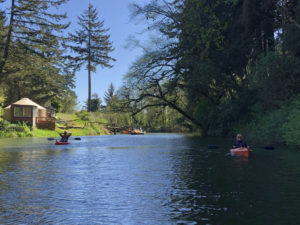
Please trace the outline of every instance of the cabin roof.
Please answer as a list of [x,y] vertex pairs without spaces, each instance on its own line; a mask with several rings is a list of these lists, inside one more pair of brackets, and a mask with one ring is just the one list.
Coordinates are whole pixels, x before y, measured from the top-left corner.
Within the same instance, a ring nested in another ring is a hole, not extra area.
[[[45,110],[47,109],[34,102],[28,98],[23,98],[14,103],[11,104],[15,105],[30,106],[35,106],[39,109],[41,109]],[[6,107],[4,108],[6,109],[10,109],[11,107],[11,105],[10,105]]]

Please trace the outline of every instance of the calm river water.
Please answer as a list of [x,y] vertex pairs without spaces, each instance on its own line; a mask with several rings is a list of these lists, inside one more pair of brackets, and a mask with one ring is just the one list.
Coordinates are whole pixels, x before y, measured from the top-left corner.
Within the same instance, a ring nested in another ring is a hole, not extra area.
[[[231,141],[196,138],[172,134],[151,134],[142,136],[121,135],[94,137],[83,137],[81,141],[72,140],[69,146],[55,146],[53,141],[49,141],[45,138],[21,139],[0,139],[0,224],[152,224],[163,224],[260,225],[296,225],[300,223],[300,152],[293,149],[277,149],[273,151],[255,148],[253,157],[248,160],[229,156],[228,151]],[[208,150],[207,144],[217,144],[224,147]]]

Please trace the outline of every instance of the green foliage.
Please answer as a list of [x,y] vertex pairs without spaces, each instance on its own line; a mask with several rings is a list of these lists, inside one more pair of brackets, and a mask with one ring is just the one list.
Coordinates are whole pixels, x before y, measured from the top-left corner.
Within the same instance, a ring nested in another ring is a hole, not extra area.
[[78,116],[81,120],[86,121],[90,121],[90,116],[91,114],[89,112],[82,110],[78,112],[76,112],[76,116]]
[[19,50],[27,52],[40,58],[46,58],[51,60],[62,55],[63,50],[59,47],[59,43],[63,38],[57,35],[57,34],[67,28],[70,24],[62,22],[67,16],[62,14],[54,14],[51,7],[58,7],[67,0],[45,1],[39,0],[35,1],[27,0],[17,0],[12,2],[9,14],[10,14],[8,23],[9,23],[6,36],[6,41],[3,55],[3,59],[0,65],[0,74],[3,80],[3,72],[9,72],[5,67],[6,61],[10,59],[10,57],[23,56],[18,54]]
[[300,101],[300,97],[298,96],[292,103],[293,108],[289,111],[289,115],[286,118],[286,123],[284,123],[282,127],[283,135],[284,139],[287,144],[289,144],[297,146],[299,149],[300,145]]
[[[64,95],[64,93],[74,86],[74,75],[65,58],[65,51],[61,46],[64,40],[61,34],[70,25],[64,21],[67,15],[61,14],[55,14],[53,8],[57,8],[63,4],[66,0],[45,1],[39,0],[35,1],[27,0],[16,0],[11,2],[11,8],[4,11],[4,20],[0,14],[0,79],[5,90],[6,104],[10,104],[14,101],[18,100],[23,97],[28,97],[42,104],[46,104],[50,105],[52,101],[56,101],[56,96]],[[2,24],[3,20],[8,22]]]
[[32,136],[32,132],[29,126],[25,123],[12,124],[5,120],[1,120],[0,123],[0,137],[30,137]]
[[[95,112],[100,111],[101,104],[101,100],[98,95],[99,94],[94,93],[92,96],[92,98],[90,100],[90,112]],[[89,101],[87,99],[87,108],[89,108],[88,105]]]
[[294,94],[299,92],[300,88],[296,85],[300,83],[300,75],[299,77],[300,65],[299,60],[295,59],[295,58],[288,55],[282,55],[276,52],[269,52],[269,53],[260,57],[255,67],[252,67],[251,77],[250,88],[255,91],[259,101],[266,107],[280,107],[283,101],[286,101],[291,98]]
[[89,120],[95,122],[99,122],[105,124],[106,122],[105,118],[104,117],[103,113],[102,113],[98,111],[99,112],[90,112]]
[[4,90],[0,85],[0,116],[3,116],[3,108],[1,107],[3,107],[5,103],[6,97],[4,94]]
[[284,143],[299,146],[300,135],[299,130],[300,120],[299,116],[300,110],[300,97],[295,97],[297,98],[292,98],[286,102],[282,102],[279,108],[275,108],[271,110],[265,111],[263,106],[258,103],[251,108],[252,115],[251,120],[247,121],[239,121],[233,124],[233,129],[229,136],[234,136],[234,134],[239,133],[243,133],[246,138],[253,143],[268,144],[272,143],[275,144],[280,144]]
[[60,112],[65,113],[71,114],[75,112],[75,108],[77,104],[77,97],[74,91],[69,91],[63,97],[62,95],[61,106]]
[[[201,130],[202,135],[221,136],[231,136],[238,132],[243,132],[250,140],[258,142],[295,142],[298,133],[292,125],[297,124],[298,118],[297,111],[291,111],[292,97],[300,93],[299,83],[300,59],[299,49],[300,19],[299,15],[300,5],[299,1],[240,0],[216,1],[201,0],[174,1],[153,1],[143,6],[134,5],[133,16],[144,16],[147,20],[149,29],[156,29],[164,37],[150,49],[146,49],[144,55],[133,64],[125,78],[123,95],[128,101],[132,111],[141,114],[138,118],[142,121],[146,120],[143,112],[150,107],[170,107],[194,125],[188,128]],[[158,123],[162,124],[171,117],[167,117]],[[290,134],[294,132],[296,136]]]
[[283,136],[284,132],[281,127],[285,124],[287,116],[289,115],[289,111],[288,111],[290,107],[282,107],[281,109],[273,110],[266,112],[262,115],[261,111],[257,112],[253,117],[250,122],[247,123],[244,121],[239,124],[233,129],[233,133],[237,133],[242,132],[248,140],[254,143],[268,144],[271,143],[276,144],[284,142]]
[[288,3],[287,4],[287,9],[284,9],[289,11],[289,15],[290,14],[288,18],[285,18],[289,21],[285,21],[284,20],[285,24],[284,28],[286,32],[281,34],[284,41],[284,46],[291,54],[299,59],[300,59],[300,45],[299,41],[300,37],[300,2],[298,1],[292,1]]
[[56,99],[55,100],[51,102],[51,107],[52,107],[57,111],[55,112],[60,112],[61,110],[62,105],[61,102]]
[[115,88],[113,84],[111,83],[107,91],[105,92],[104,97],[104,98],[106,105],[110,105],[112,103],[113,99],[115,96]]

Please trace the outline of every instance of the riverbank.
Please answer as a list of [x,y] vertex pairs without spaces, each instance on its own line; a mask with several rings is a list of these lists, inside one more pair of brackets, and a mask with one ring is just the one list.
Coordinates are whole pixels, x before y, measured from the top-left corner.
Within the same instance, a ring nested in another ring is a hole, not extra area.
[[[260,114],[254,114],[253,118],[247,122],[239,121],[235,124],[232,125],[231,130],[226,132],[225,138],[229,138],[234,140],[237,133],[242,133],[246,140],[250,145],[271,146],[286,145],[300,147],[300,134],[298,130],[300,118],[299,117],[299,107],[300,101],[293,100],[288,104],[283,105],[281,109],[274,110],[264,114],[263,116]],[[73,114],[58,113],[56,116],[56,126],[55,130],[51,130],[32,128],[28,126],[24,123],[20,124],[12,124],[4,120],[0,121],[0,137],[8,138],[13,137],[58,137],[60,132],[61,133],[66,130],[72,133],[72,136],[89,136],[108,135],[112,133],[104,127],[109,124],[116,124],[120,127],[124,127],[129,126],[127,122],[120,119],[117,115],[100,113],[89,113],[85,111],[80,111]],[[191,134],[187,128],[185,129],[181,126],[166,127],[162,126],[152,127],[142,126],[147,132],[156,133],[182,133],[194,136],[201,136],[201,131],[194,130]],[[218,131],[218,127],[217,125],[214,132],[210,131],[209,137],[222,137]]]
[[103,125],[106,121],[101,118],[91,118],[85,114],[66,114],[58,113],[57,118],[56,126],[55,130],[40,129],[36,128],[32,128],[24,123],[12,124],[7,121],[3,120],[0,121],[0,137],[6,138],[15,137],[57,137],[62,132],[66,130],[72,133],[72,136],[86,136],[107,135],[111,133],[105,127],[99,123],[88,123],[88,122],[98,120],[100,123],[102,119]]

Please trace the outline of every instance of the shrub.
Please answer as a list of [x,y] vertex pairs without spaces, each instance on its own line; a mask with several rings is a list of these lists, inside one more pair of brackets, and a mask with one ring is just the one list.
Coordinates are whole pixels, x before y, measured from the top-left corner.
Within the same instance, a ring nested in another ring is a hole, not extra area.
[[293,107],[293,108],[290,112],[288,117],[287,118],[287,122],[282,126],[283,136],[284,139],[287,144],[295,145],[298,147],[300,147],[300,102],[300,98],[298,95],[298,97],[294,99],[292,103]]
[[3,121],[0,121],[0,136],[3,137],[23,137],[32,136],[31,128],[25,123],[12,124],[9,122],[5,120],[1,120]]
[[262,143],[266,144],[275,143],[285,144],[296,145],[300,147],[300,129],[299,131],[300,123],[300,97],[296,97],[291,99],[284,103],[280,103],[280,108],[266,111],[262,111],[259,107],[252,107],[252,118],[249,123],[241,122],[235,126],[234,130],[233,128],[234,133],[243,133],[248,140],[255,143]]
[[90,121],[90,113],[86,111],[83,110],[78,112],[77,111],[76,116],[78,116],[81,120],[86,121]]

